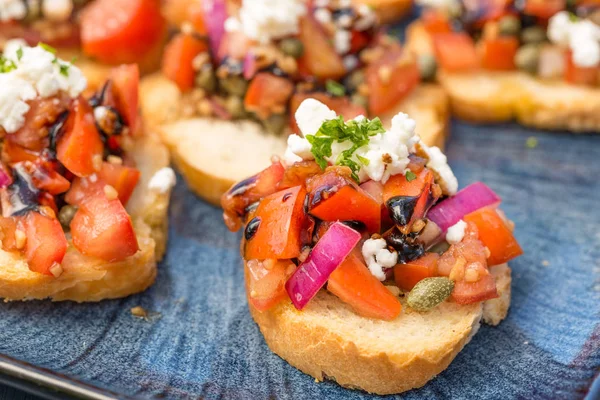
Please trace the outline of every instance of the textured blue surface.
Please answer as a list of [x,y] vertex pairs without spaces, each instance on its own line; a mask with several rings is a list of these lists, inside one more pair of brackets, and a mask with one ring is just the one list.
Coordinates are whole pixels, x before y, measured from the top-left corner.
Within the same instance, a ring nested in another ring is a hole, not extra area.
[[[36,302],[0,304],[0,353],[125,396],[137,397],[259,399],[370,398],[364,393],[342,389],[333,383],[316,383],[270,352],[248,312],[242,284],[242,269],[238,251],[239,235],[229,233],[222,224],[220,211],[196,199],[181,182],[173,193],[169,250],[155,285],[145,293],[121,300],[84,304]],[[582,398],[588,392],[600,363],[600,136],[577,136],[543,133],[514,126],[477,127],[455,122],[447,154],[462,186],[482,179],[504,198],[503,208],[517,224],[516,234],[526,253],[510,264],[513,268],[513,302],[508,318],[498,328],[484,326],[446,371],[423,388],[404,394],[405,399],[457,398],[482,399]],[[149,322],[132,317],[128,310],[137,304],[157,313]],[[532,135],[540,142],[535,149],[526,148],[525,141]]]

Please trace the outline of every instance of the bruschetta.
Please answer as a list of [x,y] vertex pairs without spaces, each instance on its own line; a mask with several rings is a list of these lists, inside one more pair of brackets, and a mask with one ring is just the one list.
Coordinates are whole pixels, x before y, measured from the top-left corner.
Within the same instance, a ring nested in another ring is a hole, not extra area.
[[285,152],[263,171],[234,185],[222,198],[225,223],[233,232],[243,227],[241,250],[245,272],[245,283],[250,311],[271,349],[295,367],[319,380],[331,379],[344,386],[379,394],[398,393],[422,386],[445,369],[476,332],[481,320],[496,326],[506,315],[510,304],[510,270],[506,263],[523,253],[512,232],[514,226],[499,208],[501,198],[485,184],[476,182],[458,191],[458,183],[440,148],[426,146],[415,133],[415,121],[403,113],[396,114],[387,130],[379,120],[362,117],[346,120],[315,99],[306,99],[295,112],[301,135],[291,135]]
[[144,290],[155,281],[157,266],[165,251],[167,235],[167,208],[175,177],[169,166],[169,152],[156,138],[145,133],[143,122],[138,115],[138,93],[139,71],[136,65],[124,65],[114,68],[102,88],[90,98],[83,97],[88,82],[78,67],[57,57],[55,49],[45,44],[29,47],[23,40],[10,40],[0,58],[0,136],[2,144],[0,170],[0,297],[6,301],[44,299],[84,302],[121,297]]

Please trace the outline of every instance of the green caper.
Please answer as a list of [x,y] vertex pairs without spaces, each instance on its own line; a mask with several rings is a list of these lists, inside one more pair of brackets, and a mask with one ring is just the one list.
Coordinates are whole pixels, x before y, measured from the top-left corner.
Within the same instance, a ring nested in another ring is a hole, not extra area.
[[60,210],[58,216],[59,221],[61,224],[64,230],[70,230],[70,224],[72,220],[78,209],[76,206],[68,205],[64,205]]
[[537,26],[533,26],[523,29],[521,32],[521,41],[526,44],[530,44],[541,43],[546,40],[546,34],[545,30],[541,27]]
[[523,71],[533,74],[537,73],[539,59],[540,55],[540,49],[538,45],[532,44],[528,44],[520,47],[515,56],[514,61],[517,68]]
[[216,89],[216,79],[213,67],[209,64],[204,64],[196,76],[195,81],[196,85],[204,90],[209,93],[213,93]]
[[448,278],[444,277],[429,277],[418,282],[409,293],[407,297],[407,304],[412,308],[418,311],[427,311],[439,305],[449,297],[454,287],[454,282]]
[[290,56],[294,58],[299,58],[303,55],[304,49],[303,43],[299,39],[293,38],[282,39],[279,45],[280,50],[286,55]]
[[511,36],[518,36],[521,29],[521,22],[516,16],[508,15],[499,20],[498,25],[500,35]]
[[429,81],[435,79],[436,74],[437,70],[437,64],[436,60],[434,56],[429,54],[423,54],[418,57],[417,63],[419,68],[419,72],[421,77],[424,81]]
[[246,91],[248,86],[248,82],[240,75],[230,75],[225,78],[220,80],[220,85],[222,89],[226,92],[231,95],[238,96],[243,96]]
[[357,90],[360,85],[365,82],[365,74],[363,70],[356,70],[350,74],[344,81],[345,85],[349,91],[353,92]]
[[242,98],[237,96],[229,96],[225,101],[224,105],[228,112],[235,118],[243,118],[245,115],[245,111]]
[[284,114],[272,114],[270,117],[263,121],[263,123],[268,131],[275,134],[281,134],[285,129],[287,124],[287,120]]
[[368,98],[359,94],[353,94],[351,97],[351,102],[357,105],[364,107],[365,109],[368,108]]

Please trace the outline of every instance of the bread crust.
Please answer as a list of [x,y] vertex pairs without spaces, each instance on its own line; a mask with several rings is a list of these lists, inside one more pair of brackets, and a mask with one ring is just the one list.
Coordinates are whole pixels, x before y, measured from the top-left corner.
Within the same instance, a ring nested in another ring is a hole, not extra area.
[[383,395],[399,393],[422,386],[445,369],[476,332],[482,319],[495,318],[504,319],[510,303],[510,269],[505,265],[492,267],[492,273],[496,276],[500,297],[492,303],[476,304],[464,306],[446,302],[427,313],[418,313],[405,306],[401,314],[396,320],[389,322],[360,317],[353,313],[351,309],[330,293],[323,289],[303,311],[297,311],[290,302],[285,302],[265,312],[259,312],[249,302],[249,309],[271,350],[297,368],[318,380],[331,379],[343,386]]
[[72,242],[68,234],[69,247],[62,264],[63,273],[57,278],[30,271],[23,256],[18,253],[0,252],[0,297],[6,301],[44,299],[48,298],[54,301],[96,302],[105,299],[119,298],[145,290],[154,282],[157,271],[157,260],[161,259],[165,251],[167,236],[167,211],[170,193],[159,193],[148,188],[148,182],[156,171],[169,165],[169,157],[167,149],[154,137],[147,136],[136,140],[131,154],[141,172],[141,179],[128,204],[127,208],[133,221],[140,249],[136,254],[120,262],[107,263],[99,259],[82,255],[72,246]]
[[[236,182],[267,167],[273,155],[282,154],[286,147],[286,135],[275,137],[262,132],[260,125],[249,121],[239,122],[217,121],[199,118],[185,118],[186,109],[191,106],[186,98],[175,85],[160,74],[153,74],[143,79],[140,86],[140,98],[142,110],[145,120],[154,126],[170,149],[174,163],[183,175],[190,188],[201,197],[213,204],[219,205],[221,195]],[[448,132],[449,110],[448,97],[438,85],[425,84],[417,87],[405,100],[391,111],[381,117],[385,126],[389,127],[392,117],[400,111],[405,112],[417,121],[416,131],[427,144],[442,147]],[[228,167],[217,161],[210,165],[199,165],[200,149],[212,155],[220,152],[235,168]],[[237,155],[226,153],[229,147],[241,147],[240,152],[252,148],[257,156],[249,157],[245,164],[236,164],[232,161]],[[231,139],[229,144],[217,142],[201,134],[217,134],[237,128],[240,133]]]

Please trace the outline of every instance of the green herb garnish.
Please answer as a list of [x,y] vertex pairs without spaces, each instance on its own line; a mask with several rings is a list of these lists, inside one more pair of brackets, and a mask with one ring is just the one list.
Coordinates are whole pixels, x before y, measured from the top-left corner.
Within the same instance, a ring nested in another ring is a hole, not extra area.
[[416,179],[417,178],[416,174],[409,170],[405,172],[405,177],[408,182],[410,182]]
[[16,53],[18,61],[20,61],[23,55],[23,48],[21,47],[20,46]]
[[536,148],[538,144],[538,140],[537,138],[532,136],[533,137],[528,137],[525,143],[526,147],[530,149]]
[[370,164],[370,160],[367,158],[361,156],[357,154],[357,158],[363,165],[368,166]]
[[345,87],[341,84],[340,83],[333,80],[327,80],[325,86],[326,84],[326,88],[327,92],[334,96],[344,96],[346,92]]
[[53,54],[56,54],[57,52],[57,50],[53,47],[45,43],[39,41],[38,46],[49,52]]
[[[340,153],[334,163],[337,165],[346,166],[351,169],[353,179],[359,181],[358,173],[360,169],[360,165],[353,158],[354,153],[361,147],[368,145],[370,139],[369,138],[385,131],[379,118],[370,120],[366,118],[359,120],[351,120],[345,123],[342,116],[338,116],[337,118],[325,121],[315,135],[305,135],[311,146],[311,151],[315,157],[316,162],[324,170],[327,166],[327,157],[332,157],[332,143],[352,142],[352,146],[348,149]],[[364,165],[368,165],[369,160],[363,157],[357,155],[357,159]]]
[[7,58],[2,55],[0,55],[0,73],[6,73],[16,69],[17,67],[13,60]]
[[68,64],[60,64],[59,71],[60,74],[66,77],[70,76],[69,75],[69,73],[68,73],[70,65]]

